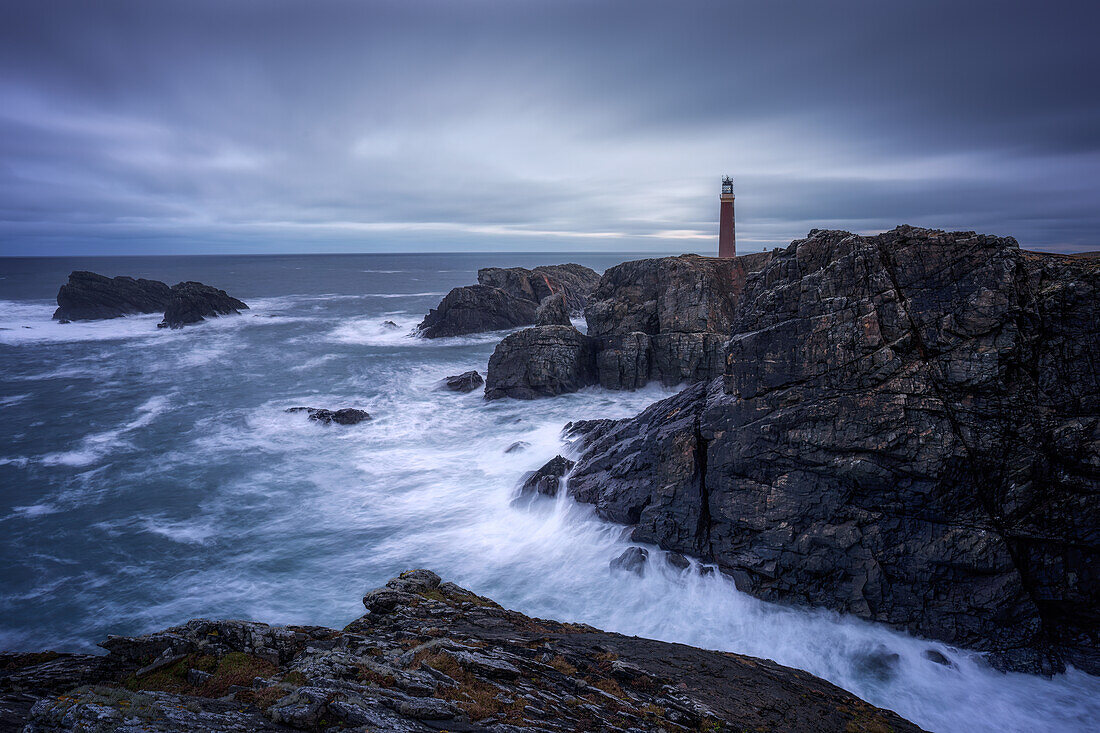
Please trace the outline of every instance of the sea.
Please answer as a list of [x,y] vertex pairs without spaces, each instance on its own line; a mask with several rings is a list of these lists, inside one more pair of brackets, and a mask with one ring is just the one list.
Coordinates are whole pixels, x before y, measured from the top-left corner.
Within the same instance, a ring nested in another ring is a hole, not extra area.
[[[401,571],[421,567],[528,615],[589,624],[612,631],[768,658],[818,675],[931,731],[970,733],[982,731],[1095,731],[1100,721],[1100,679],[1072,669],[1053,678],[995,672],[979,655],[829,612],[767,604],[740,592],[722,574],[677,570],[655,546],[644,576],[610,571],[609,562],[631,545],[626,532],[565,496],[534,502],[514,502],[521,477],[564,450],[559,431],[571,419],[628,417],[676,390],[653,386],[631,393],[598,389],[536,401],[497,400],[440,390],[440,379],[470,370],[482,372],[502,332],[428,341],[415,336],[415,326],[450,288],[475,282],[477,268],[578,262],[601,271],[631,256],[625,254],[414,254],[0,258],[0,650],[92,651],[109,634],[140,634],[202,616],[342,627],[363,613],[361,596]],[[248,302],[250,310],[178,330],[157,330],[159,314],[63,325],[51,320],[58,288],[74,268],[174,282],[197,279]],[[356,426],[321,425],[286,409],[295,406],[366,409],[373,419]],[[947,657],[949,667],[924,657],[930,648]]]

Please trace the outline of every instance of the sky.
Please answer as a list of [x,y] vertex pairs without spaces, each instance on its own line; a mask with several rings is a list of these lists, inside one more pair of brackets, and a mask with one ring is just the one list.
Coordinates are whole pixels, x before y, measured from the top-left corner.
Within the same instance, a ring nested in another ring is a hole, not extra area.
[[630,2],[503,0],[306,1],[37,0],[0,3],[0,255],[54,255],[309,252],[549,251],[714,252],[717,246],[718,196],[722,174],[735,178],[739,252],[782,246],[815,227],[874,233],[903,223],[1016,237],[1025,248],[1064,251],[1100,250],[1100,8],[1090,2],[781,0]]

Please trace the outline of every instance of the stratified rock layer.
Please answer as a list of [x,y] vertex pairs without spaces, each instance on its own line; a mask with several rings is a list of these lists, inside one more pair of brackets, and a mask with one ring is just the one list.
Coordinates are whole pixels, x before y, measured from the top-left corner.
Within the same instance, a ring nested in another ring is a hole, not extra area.
[[874,238],[815,229],[747,278],[734,314],[724,378],[694,386],[626,421],[594,421],[571,428],[587,440],[569,482],[570,491],[611,520],[635,526],[633,537],[716,562],[745,590],[769,600],[824,606],[990,653],[995,664],[1005,668],[1050,672],[1068,663],[1100,673],[1097,632],[1100,622],[1100,265],[1096,260],[1021,252],[1012,239],[902,227]]
[[249,308],[245,303],[229,295],[225,291],[194,281],[177,283],[171,289],[170,297],[165,310],[164,319],[157,327],[178,328],[203,321],[207,318],[235,314]]
[[160,312],[166,308],[170,297],[170,288],[163,282],[122,276],[110,278],[87,271],[74,271],[70,275],[66,284],[62,285],[57,296],[58,307],[53,315],[53,319],[66,321],[108,319],[127,315]]
[[104,643],[108,656],[39,654],[0,655],[0,713],[9,728],[31,731],[255,731],[340,729],[418,733],[438,730],[553,733],[583,730],[643,732],[717,730],[919,732],[918,728],[890,711],[879,709],[812,675],[754,658],[602,632],[589,626],[533,619],[511,611],[422,569],[405,573],[363,597],[369,613],[341,631],[317,627],[275,627],[256,622],[198,620],[142,637],[111,637]]
[[454,336],[533,325],[536,321],[536,312],[541,301],[551,295],[561,294],[568,309],[578,311],[582,309],[599,281],[598,273],[581,265],[564,264],[537,267],[532,270],[524,268],[484,268],[478,272],[478,285],[454,288],[447,294],[436,308],[431,310],[418,327],[420,335],[429,338]]

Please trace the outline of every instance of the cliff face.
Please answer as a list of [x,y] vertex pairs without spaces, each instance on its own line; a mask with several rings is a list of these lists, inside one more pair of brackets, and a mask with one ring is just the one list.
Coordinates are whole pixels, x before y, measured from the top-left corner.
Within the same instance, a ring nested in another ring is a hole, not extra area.
[[724,348],[748,274],[762,267],[770,258],[770,252],[728,259],[709,258],[691,255],[628,262],[607,270],[585,311],[589,336],[596,339],[599,379],[601,386],[613,389],[635,389],[652,380],[669,385],[712,378],[723,373]]
[[363,598],[368,613],[341,631],[317,627],[274,627],[255,622],[198,620],[139,638],[111,637],[104,643],[108,656],[32,654],[0,656],[0,725],[36,731],[87,730],[198,731],[309,730],[334,729],[417,732],[438,731],[676,731],[705,730],[834,731],[920,731],[894,713],[876,708],[817,677],[767,661],[603,632],[588,626],[533,619],[504,609],[423,569],[403,574]]
[[903,228],[873,238],[818,230],[772,257],[762,270],[748,276],[733,319],[723,378],[690,388],[629,420],[580,426],[589,435],[569,483],[570,491],[609,519],[635,526],[634,537],[716,562],[749,593],[773,600],[824,606],[991,653],[994,663],[1006,668],[1051,672],[1066,662],[1099,673],[1100,579],[1100,265],[1097,260],[1023,253],[1011,239]]

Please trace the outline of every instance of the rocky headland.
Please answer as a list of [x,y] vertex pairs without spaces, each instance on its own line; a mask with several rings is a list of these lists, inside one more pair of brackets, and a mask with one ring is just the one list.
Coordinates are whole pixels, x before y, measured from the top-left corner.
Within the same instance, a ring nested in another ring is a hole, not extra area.
[[[515,328],[536,323],[540,304],[552,295],[561,295],[568,315],[569,311],[581,313],[600,279],[599,274],[589,268],[574,263],[527,268],[484,268],[478,271],[478,285],[453,288],[436,308],[431,310],[418,327],[418,333],[425,338],[436,338]],[[546,314],[543,318],[561,318],[556,305],[555,310]]]
[[106,656],[46,653],[0,654],[0,727],[8,731],[251,731],[326,730],[417,732],[440,731],[532,732],[627,731],[635,733],[736,730],[867,732],[921,730],[891,711],[880,709],[810,674],[764,660],[604,632],[589,626],[527,617],[422,570],[406,572],[363,598],[368,613],[341,630],[302,626],[278,627],[256,622],[198,620],[140,637],[110,637],[102,643]]
[[230,296],[226,292],[198,282],[182,282],[170,287],[163,282],[122,276],[110,278],[87,271],[74,271],[60,288],[57,297],[58,306],[52,318],[63,323],[75,321],[111,319],[130,315],[164,312],[164,318],[158,327],[177,328],[200,322],[206,318],[234,314],[249,307],[243,302]]
[[999,668],[1048,673],[1072,666],[1100,673],[1100,264],[1096,259],[1025,252],[1010,238],[901,227],[876,237],[817,230],[783,250],[758,256],[745,266],[689,257],[628,263],[606,272],[586,313],[590,332],[569,349],[530,334],[558,327],[537,327],[508,336],[490,360],[486,394],[552,395],[587,383],[627,389],[654,379],[696,382],[631,419],[590,421],[569,426],[576,465],[567,474],[568,492],[609,520],[631,526],[634,539],[713,562],[745,591],[767,600],[825,607],[982,652]]

